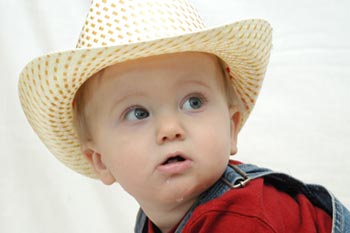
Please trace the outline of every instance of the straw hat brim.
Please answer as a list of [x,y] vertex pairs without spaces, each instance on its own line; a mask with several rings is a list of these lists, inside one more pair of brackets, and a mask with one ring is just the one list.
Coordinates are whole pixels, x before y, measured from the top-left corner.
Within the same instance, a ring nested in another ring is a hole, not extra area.
[[156,55],[190,51],[204,52],[214,54],[223,60],[230,68],[232,78],[231,83],[246,107],[246,112],[242,115],[241,128],[252,110],[258,96],[267,66],[271,49],[272,29],[269,23],[264,20],[252,19],[237,22],[200,31],[172,37],[121,45],[76,49],[48,54],[37,58],[28,63],[22,71],[18,82],[20,100],[26,116],[32,127],[50,151],[63,163],[70,168],[79,173],[92,178],[96,178],[95,172],[81,152],[79,142],[73,125],[72,102],[78,89],[91,75],[108,66],[129,60]]

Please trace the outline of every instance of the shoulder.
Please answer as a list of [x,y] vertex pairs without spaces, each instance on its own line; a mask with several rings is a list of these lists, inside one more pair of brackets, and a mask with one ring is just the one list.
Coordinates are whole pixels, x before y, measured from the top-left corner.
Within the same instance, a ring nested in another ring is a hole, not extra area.
[[262,177],[251,181],[245,188],[232,189],[221,196],[197,207],[187,224],[183,232],[232,232],[236,231],[243,232],[330,232],[331,226],[331,220],[330,216],[320,209],[312,205],[308,199],[302,194],[291,195],[283,191],[279,190],[272,185],[267,183]]

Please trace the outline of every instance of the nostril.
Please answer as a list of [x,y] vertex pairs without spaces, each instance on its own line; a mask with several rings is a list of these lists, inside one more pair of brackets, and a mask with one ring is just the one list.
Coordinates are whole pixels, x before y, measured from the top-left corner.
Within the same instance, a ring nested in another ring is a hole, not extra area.
[[166,142],[170,142],[176,140],[184,140],[185,138],[185,132],[181,127],[169,124],[163,124],[161,128],[160,126],[158,130],[157,128],[156,137],[157,143],[161,144]]
[[168,141],[176,140],[184,138],[182,137],[184,136],[180,133],[176,133],[178,134],[163,136],[162,139],[163,142]]

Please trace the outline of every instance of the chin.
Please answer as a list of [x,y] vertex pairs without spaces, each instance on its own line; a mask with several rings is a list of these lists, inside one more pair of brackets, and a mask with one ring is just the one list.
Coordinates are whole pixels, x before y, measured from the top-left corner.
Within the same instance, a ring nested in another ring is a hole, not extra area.
[[208,177],[207,179],[195,180],[197,181],[191,180],[172,180],[171,177],[168,181],[167,179],[166,188],[166,201],[177,202],[187,201],[197,199],[198,196],[212,186],[220,177],[221,176],[217,177]]

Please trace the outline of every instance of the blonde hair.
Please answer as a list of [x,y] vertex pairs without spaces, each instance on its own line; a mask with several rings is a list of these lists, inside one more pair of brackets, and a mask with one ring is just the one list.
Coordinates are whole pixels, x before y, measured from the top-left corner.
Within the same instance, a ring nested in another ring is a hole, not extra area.
[[91,98],[93,93],[92,87],[93,87],[92,83],[94,80],[102,77],[104,70],[103,69],[93,75],[84,83],[80,86],[75,95],[73,103],[73,124],[78,136],[78,138],[81,143],[86,142],[92,140],[91,125],[91,121],[89,121],[89,115],[91,118],[91,114],[89,114],[89,109],[87,108],[87,104]]
[[241,99],[237,96],[236,92],[233,87],[231,79],[235,78],[231,75],[230,71],[230,67],[221,59],[217,57],[218,62],[221,68],[222,75],[221,82],[223,86],[223,91],[225,94],[228,106],[231,107],[236,106],[240,112],[243,112],[245,109]]
[[[89,120],[89,115],[91,118],[91,114],[89,114],[89,109],[87,108],[87,104],[93,93],[92,86],[92,82],[97,79],[98,79],[103,75],[104,69],[103,69],[93,75],[80,87],[76,93],[73,103],[73,121],[74,127],[77,133],[79,141],[82,143],[92,140],[91,123]],[[220,75],[219,80],[226,98],[227,103],[229,108],[230,107],[236,106],[240,112],[243,112],[245,108],[244,107],[241,100],[237,95],[231,83],[233,78],[229,72],[229,68],[224,61],[217,57],[218,65],[220,66],[222,75]]]

